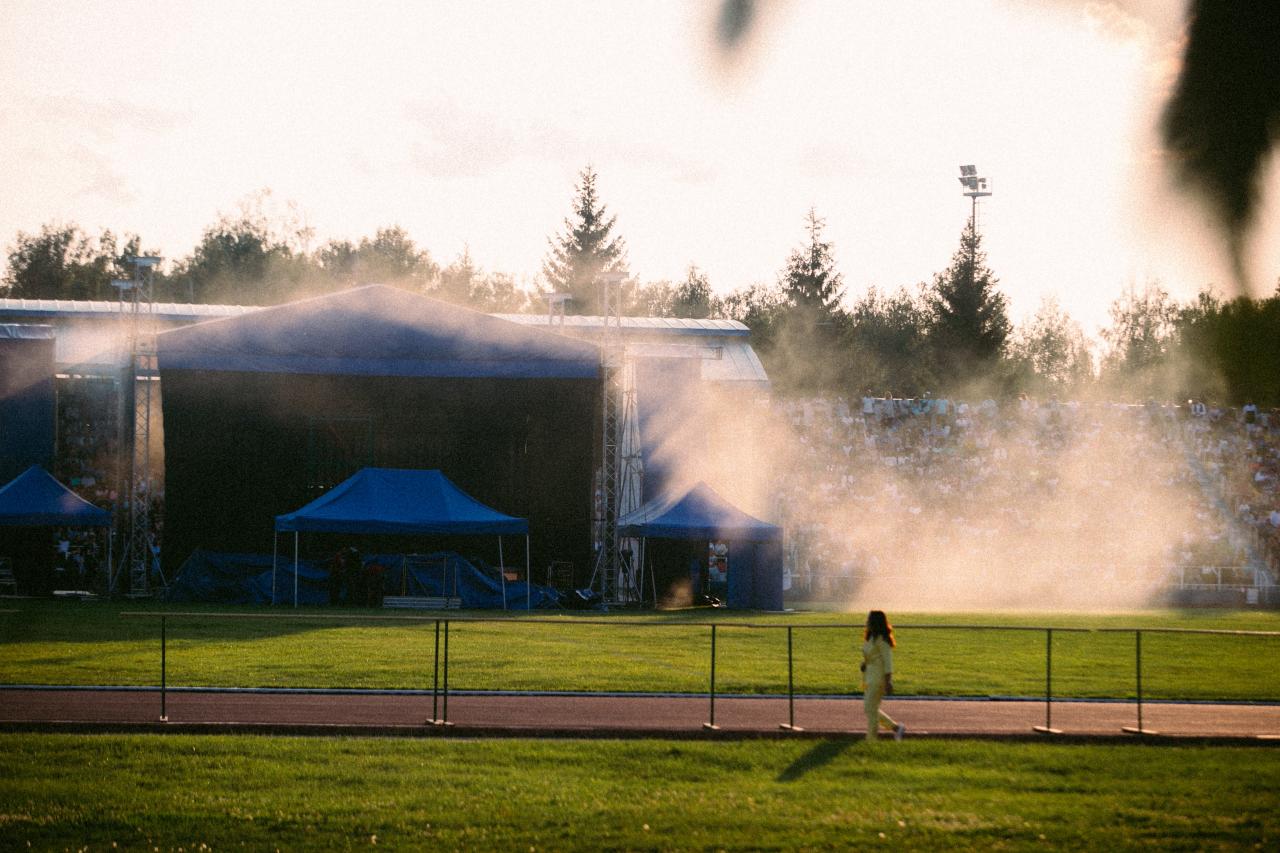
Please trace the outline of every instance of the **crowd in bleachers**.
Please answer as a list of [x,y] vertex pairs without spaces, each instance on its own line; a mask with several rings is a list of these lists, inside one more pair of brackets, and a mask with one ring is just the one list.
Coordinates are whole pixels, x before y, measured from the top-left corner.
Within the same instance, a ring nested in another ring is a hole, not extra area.
[[1254,584],[1258,567],[1268,567],[1274,582],[1280,545],[1280,413],[1210,407],[1198,403],[1130,405],[1021,399],[1009,402],[868,396],[861,399],[819,398],[785,400],[777,404],[794,431],[797,452],[788,461],[776,515],[790,533],[789,569],[794,592],[833,597],[852,590],[860,578],[928,572],[958,565],[1030,572],[1088,567],[1121,583],[1157,574],[1166,581]]
[[1280,410],[1262,411],[1249,402],[1240,411],[1209,407],[1192,402],[1183,428],[1187,442],[1225,508],[1253,538],[1253,546],[1268,561],[1274,575],[1280,573]]
[[60,379],[58,389],[57,453],[54,474],[63,482],[87,500],[101,506],[109,506],[114,499],[115,470],[118,460],[118,432],[116,428],[117,391],[114,380],[99,378]]

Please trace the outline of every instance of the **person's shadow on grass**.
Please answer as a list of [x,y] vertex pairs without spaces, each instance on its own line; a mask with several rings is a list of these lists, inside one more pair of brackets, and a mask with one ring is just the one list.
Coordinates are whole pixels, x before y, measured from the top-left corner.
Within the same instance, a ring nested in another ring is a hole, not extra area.
[[819,768],[829,763],[849,748],[850,744],[856,742],[849,739],[819,741],[816,745],[796,759],[778,776],[777,781],[782,782],[790,782],[798,780],[811,770]]

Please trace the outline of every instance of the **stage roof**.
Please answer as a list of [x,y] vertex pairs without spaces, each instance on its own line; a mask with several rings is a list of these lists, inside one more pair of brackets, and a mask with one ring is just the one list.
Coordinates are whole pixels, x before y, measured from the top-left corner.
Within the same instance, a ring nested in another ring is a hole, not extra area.
[[[701,362],[701,375],[704,380],[768,388],[767,373],[751,346],[749,328],[737,320],[640,317],[622,317],[619,331],[629,353],[636,357],[698,358]],[[94,301],[0,298],[0,322],[47,322],[56,324],[57,362],[61,371],[93,373],[120,367],[125,327],[120,321],[121,304],[117,301]],[[220,318],[234,318],[277,309],[252,306],[155,302],[148,315],[159,331]],[[494,314],[488,316],[522,326],[598,344],[605,334],[605,318],[598,316],[551,316],[543,312],[532,314]]]
[[460,306],[383,285],[372,285],[163,332],[157,336],[160,369],[299,374],[471,378],[595,378],[599,375],[600,353],[596,345],[530,328]]

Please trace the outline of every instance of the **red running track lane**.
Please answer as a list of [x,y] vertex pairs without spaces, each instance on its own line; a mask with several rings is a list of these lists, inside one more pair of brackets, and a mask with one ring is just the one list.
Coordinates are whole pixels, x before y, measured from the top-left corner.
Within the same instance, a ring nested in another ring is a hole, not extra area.
[[[450,732],[538,736],[688,736],[702,733],[710,713],[708,697],[653,696],[462,694],[448,697]],[[431,728],[432,695],[169,691],[165,703],[169,726],[294,731],[334,729],[406,735]],[[129,727],[159,723],[161,700],[159,691],[26,689],[0,689],[0,728],[89,728]],[[1035,701],[887,699],[883,709],[906,726],[908,735],[1014,736],[1031,734],[1032,727],[1045,724],[1045,703]],[[1275,739],[1280,745],[1280,705],[1162,704],[1143,705],[1143,728],[1166,736]],[[1134,703],[1058,701],[1052,705],[1052,725],[1068,736],[1124,736],[1121,729],[1137,725],[1137,709]],[[717,697],[714,720],[722,732],[743,735],[775,735],[789,718],[786,698]],[[796,699],[795,724],[814,735],[846,735],[862,733],[865,725],[860,699]]]

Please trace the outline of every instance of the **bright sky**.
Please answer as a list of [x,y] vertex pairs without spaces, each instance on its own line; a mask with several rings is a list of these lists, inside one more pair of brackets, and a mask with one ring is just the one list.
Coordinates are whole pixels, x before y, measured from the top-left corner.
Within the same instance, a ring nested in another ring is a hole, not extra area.
[[[379,226],[399,224],[444,264],[467,246],[482,267],[529,278],[539,271],[548,236],[562,228],[578,171],[591,161],[639,280],[678,279],[696,262],[721,292],[774,278],[800,240],[810,204],[824,217],[849,294],[923,281],[947,266],[970,208],[957,180],[960,163],[974,163],[995,189],[979,210],[989,260],[1020,319],[1051,293],[1088,329],[1105,320],[1107,306],[1124,287],[1158,278],[1180,298],[1228,278],[1202,213],[1166,192],[1154,126],[1174,74],[1182,11],[1174,0],[919,0],[773,3],[752,52],[731,74],[719,63],[710,38],[716,2],[555,2],[66,2],[6,0],[0,6],[0,161],[8,164],[0,193],[0,241],[53,220],[143,235],[145,245],[177,258],[189,253],[207,225],[265,187],[282,216],[293,203],[320,240],[369,236]],[[1274,283],[1280,261],[1273,252],[1257,266],[1260,280]],[[1268,212],[1263,237],[1280,233],[1280,217]]]

